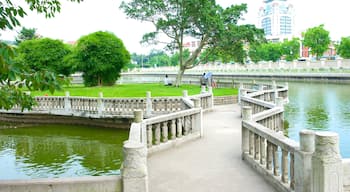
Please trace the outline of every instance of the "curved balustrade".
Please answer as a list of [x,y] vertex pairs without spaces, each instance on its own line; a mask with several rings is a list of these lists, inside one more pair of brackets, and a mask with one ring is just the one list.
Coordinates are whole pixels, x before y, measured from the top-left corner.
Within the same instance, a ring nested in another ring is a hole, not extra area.
[[259,85],[260,88],[254,90],[251,85],[241,86],[241,101],[243,117],[242,126],[242,158],[255,167],[261,172],[265,172],[267,176],[271,176],[267,178],[276,184],[279,191],[293,191],[295,187],[294,166],[294,153],[300,144],[288,138],[283,135],[283,102],[287,101],[288,96],[288,86],[277,86],[273,83],[272,85]]

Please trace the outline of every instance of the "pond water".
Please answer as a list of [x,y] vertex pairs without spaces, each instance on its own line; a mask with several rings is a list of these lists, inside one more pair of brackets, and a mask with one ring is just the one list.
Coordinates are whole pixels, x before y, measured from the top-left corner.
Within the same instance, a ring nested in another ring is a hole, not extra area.
[[128,130],[123,130],[82,126],[60,125],[47,125],[45,126],[39,126],[22,128],[2,129],[0,131],[0,179],[18,179],[41,178],[54,178],[65,177],[109,175],[115,175],[120,174],[119,170],[122,160],[122,142],[128,138]]
[[289,83],[289,97],[290,103],[285,106],[285,119],[287,122],[289,128],[286,130],[290,139],[299,140],[299,132],[303,129],[307,129],[338,132],[339,133],[341,154],[343,158],[350,158],[350,84],[337,84],[315,83]]

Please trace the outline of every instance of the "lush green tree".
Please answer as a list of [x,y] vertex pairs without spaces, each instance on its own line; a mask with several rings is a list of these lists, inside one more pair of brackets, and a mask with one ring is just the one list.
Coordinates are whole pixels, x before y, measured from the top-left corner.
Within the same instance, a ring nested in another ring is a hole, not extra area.
[[[37,89],[54,91],[55,89],[59,88],[59,82],[57,78],[53,73],[43,70],[36,71],[20,63],[14,62],[15,52],[14,48],[1,40],[0,45],[0,108],[9,109],[13,107],[13,105],[20,105],[22,109],[26,108],[30,109],[34,102],[33,98],[22,91],[21,87],[25,86],[30,90]],[[18,6],[17,3],[12,0],[4,0],[0,2],[0,30],[11,30],[20,25],[19,19],[26,16],[26,11],[22,6]],[[35,10],[40,13],[42,13],[47,17],[53,17],[55,13],[60,11],[61,5],[58,0],[25,0],[24,2],[29,5],[29,10]],[[79,2],[82,0],[69,0]]]
[[[171,57],[171,66],[178,66],[180,62],[180,57],[179,52],[175,52]],[[182,58],[183,56],[184,60],[187,60],[190,56],[191,53],[190,53],[189,49],[184,49],[183,53],[182,54]]]
[[253,62],[257,63],[259,61],[271,61],[275,62],[279,60],[281,57],[282,56],[281,45],[280,43],[268,42],[270,43],[258,44],[253,44],[250,48],[249,55]]
[[68,76],[73,72],[72,66],[68,65],[70,63],[64,62],[64,58],[71,52],[70,48],[60,40],[55,40],[48,38],[41,39],[36,39],[24,41],[19,45],[17,50],[18,54],[16,59],[18,62],[22,62],[22,65],[27,65],[32,69],[37,71],[42,70],[46,70],[54,72],[59,75],[63,75]]
[[340,44],[337,47],[337,53],[342,57],[348,59],[350,58],[350,37],[342,37],[341,40]]
[[292,61],[298,58],[299,57],[300,47],[300,40],[298,38],[294,38],[291,40],[285,40],[281,45],[281,51],[287,61]]
[[17,37],[15,39],[17,45],[26,40],[30,40],[38,38],[38,36],[36,34],[36,29],[34,28],[30,28],[22,27],[21,31],[19,32],[18,33]]
[[311,53],[315,55],[318,60],[328,48],[328,47],[331,42],[329,34],[329,31],[328,31],[324,29],[324,25],[321,25],[319,26],[307,29],[307,31],[303,34],[304,36],[303,44],[306,46],[311,48]]
[[120,73],[122,68],[130,62],[130,55],[124,46],[123,42],[113,34],[109,32],[98,31],[82,37],[77,41],[77,45],[74,51],[74,54],[77,62],[77,69],[83,72],[84,83],[86,86],[107,85],[114,85],[116,80],[120,77]]
[[[237,24],[242,15],[247,9],[246,4],[238,5],[233,5],[224,9],[213,0],[196,0],[178,1],[168,0],[160,1],[138,0],[131,0],[133,1],[123,2],[121,7],[128,17],[153,23],[157,29],[153,32],[148,33],[143,36],[143,42],[152,43],[159,43],[157,40],[158,35],[163,34],[170,39],[166,46],[171,50],[177,50],[179,53],[179,69],[175,84],[176,86],[180,85],[183,74],[186,69],[192,68],[200,62],[198,58],[203,48],[214,47],[222,52],[230,54],[234,54],[236,49],[243,49],[242,44],[259,39],[263,36],[262,30],[258,29],[251,25],[239,25]],[[184,56],[184,38],[189,36],[199,40],[198,46],[187,59]]]

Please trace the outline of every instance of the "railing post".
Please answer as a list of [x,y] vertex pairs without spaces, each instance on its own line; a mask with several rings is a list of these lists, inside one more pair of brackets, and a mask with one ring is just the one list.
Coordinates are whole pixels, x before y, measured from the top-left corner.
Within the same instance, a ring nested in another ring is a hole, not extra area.
[[[244,159],[245,154],[249,153],[249,130],[247,129],[242,125],[242,137],[241,141],[242,141],[241,147],[242,155],[242,159]],[[252,108],[249,106],[243,106],[242,111],[243,120],[246,121],[251,121],[252,119]]]
[[[193,122],[192,121],[193,131],[196,132],[200,132],[200,136],[202,137],[203,136],[202,115],[203,117],[202,111],[202,109],[199,114],[194,114],[194,117],[192,118]],[[200,104],[200,99],[196,98],[197,99],[193,99],[194,105],[195,108],[199,108],[201,107]]]
[[243,83],[240,83],[238,91],[238,104],[241,104],[241,96],[243,88]]
[[152,114],[153,109],[152,108],[151,92],[149,91],[147,91],[146,94],[146,112],[145,116],[150,117]]
[[182,93],[183,93],[183,97],[186,98],[188,97],[188,91],[187,90],[183,90]]
[[136,142],[126,141],[123,146],[123,155],[124,159],[122,167],[122,174],[123,192],[148,192],[148,181],[147,158],[147,150],[145,146],[141,143]]
[[65,92],[64,105],[64,111],[67,112],[71,112],[71,104],[70,95],[69,91],[67,91]]
[[98,111],[98,115],[102,116],[101,115],[103,114],[104,110],[103,94],[102,92],[101,92],[99,92],[98,105],[97,109]]
[[315,132],[315,151],[312,157],[312,192],[343,192],[343,174],[342,159],[339,150],[339,141],[338,134],[333,132],[327,132]]
[[208,91],[210,94],[209,102],[208,106],[209,108],[213,108],[214,106],[214,99],[213,90],[211,86],[209,88],[208,86]]
[[201,86],[201,92],[199,93],[206,93],[206,86]]
[[307,130],[303,130],[299,133],[300,137],[300,149],[295,152],[295,162],[294,166],[295,170],[294,169],[295,179],[295,192],[310,192],[311,190],[311,183],[312,159],[312,155],[314,151],[315,143],[314,139],[315,135],[313,131]]

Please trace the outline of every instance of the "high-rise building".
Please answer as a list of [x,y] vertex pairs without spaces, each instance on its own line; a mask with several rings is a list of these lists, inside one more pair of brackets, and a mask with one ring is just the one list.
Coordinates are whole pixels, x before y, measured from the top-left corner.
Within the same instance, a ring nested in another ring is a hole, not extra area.
[[292,39],[294,32],[294,9],[292,4],[287,0],[263,0],[264,5],[259,9],[259,21],[258,26],[264,30],[267,39],[274,42],[278,41],[282,41],[285,39]]

